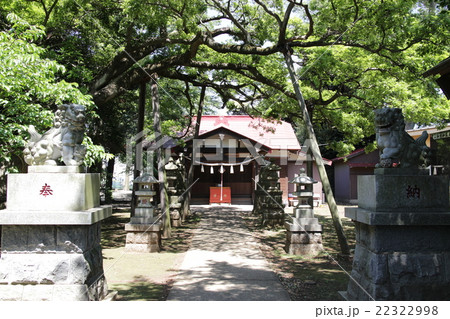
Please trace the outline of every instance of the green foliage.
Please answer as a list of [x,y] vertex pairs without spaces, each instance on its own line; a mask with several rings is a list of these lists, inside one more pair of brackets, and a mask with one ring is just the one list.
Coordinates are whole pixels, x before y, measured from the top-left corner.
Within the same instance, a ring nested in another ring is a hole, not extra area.
[[105,151],[104,147],[99,145],[95,145],[90,137],[86,136],[85,137],[82,144],[86,146],[86,155],[83,164],[86,167],[91,167],[95,165],[97,163],[114,158],[114,155],[106,152]]
[[91,97],[81,93],[76,84],[67,82],[63,80],[58,80],[58,76],[65,70],[64,66],[43,57],[45,50],[33,43],[43,38],[44,32],[42,28],[30,25],[25,21],[10,13],[7,20],[12,24],[9,30],[0,32],[0,124],[0,164],[9,166],[13,156],[19,156],[25,144],[24,140],[27,136],[26,130],[29,125],[34,125],[39,132],[47,129],[52,123],[53,118],[52,111],[56,105],[64,103],[77,103],[86,105],[92,109],[93,105]]
[[[373,131],[373,110],[384,106],[401,107],[407,120],[420,123],[439,123],[450,118],[449,104],[432,78],[423,78],[422,73],[448,57],[450,43],[448,1],[410,0],[323,0],[299,1],[265,0],[260,1],[214,0],[161,0],[148,1],[80,0],[0,1],[5,12],[19,12],[35,23],[45,25],[46,37],[38,40],[46,49],[41,55],[63,64],[67,71],[57,75],[68,82],[76,81],[84,92],[90,92],[96,101],[98,92],[109,86],[100,96],[112,95],[98,104],[99,119],[90,127],[95,143],[101,143],[109,152],[121,152],[125,137],[134,134],[137,99],[136,90],[140,82],[148,80],[149,72],[159,72],[161,110],[164,130],[169,134],[188,125],[189,115],[193,115],[200,85],[209,86],[209,103],[225,105],[235,113],[245,112],[270,118],[283,118],[300,126],[302,119],[285,66],[282,50],[288,45],[292,48],[303,94],[320,142],[343,154],[369,142]],[[286,23],[285,35],[280,33],[280,26],[285,20],[287,8],[292,5],[293,9]],[[204,39],[215,32],[226,36],[214,38],[214,45]],[[186,83],[188,83],[192,101],[186,98]],[[152,126],[151,114],[147,114],[147,128]],[[262,53],[264,49],[273,46],[272,53]],[[97,86],[98,79],[106,81]]]

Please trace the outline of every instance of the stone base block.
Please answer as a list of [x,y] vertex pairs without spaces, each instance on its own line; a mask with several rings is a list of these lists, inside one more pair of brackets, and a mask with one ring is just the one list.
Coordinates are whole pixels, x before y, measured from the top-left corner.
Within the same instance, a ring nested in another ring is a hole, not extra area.
[[288,254],[297,255],[308,255],[313,256],[318,254],[323,250],[322,241],[322,234],[317,232],[295,232],[287,231],[286,240],[285,250]]
[[65,285],[61,284],[55,285],[34,285],[26,284],[4,285],[0,285],[0,301],[95,301],[104,300],[104,297],[107,296],[107,286],[103,276],[95,285],[90,286],[83,284],[79,284]]
[[288,254],[295,255],[314,256],[318,255],[322,250],[323,252],[323,248],[322,244],[294,244],[290,243],[292,244],[286,244],[285,250]]
[[295,232],[322,232],[322,225],[319,224],[317,218],[293,218],[293,222],[291,223],[287,222],[285,223],[285,227],[288,231]]
[[107,287],[103,272],[103,262],[100,241],[100,222],[89,226],[83,225],[62,226],[42,225],[3,225],[1,231],[2,251],[0,259],[0,300],[100,300],[104,298],[107,292]]
[[63,210],[47,211],[16,211],[4,210],[0,211],[0,225],[79,225],[91,225],[109,217],[112,215],[112,206],[108,205],[105,205],[96,207],[83,211],[67,211]]
[[46,174],[53,173],[83,173],[87,170],[83,167],[77,166],[64,166],[44,165],[39,165],[35,166],[28,166],[28,173],[48,173]]
[[89,299],[87,293],[88,289],[87,285],[0,285],[0,300],[3,301],[88,301]]
[[77,173],[30,173],[26,174],[8,174],[7,199],[7,209],[10,211],[83,211],[100,206],[100,197],[99,193],[100,183],[100,175],[92,173],[87,174]]
[[128,253],[156,253],[160,252],[161,249],[159,244],[138,244],[126,243],[125,250]]
[[449,300],[450,294],[450,226],[419,226],[415,225],[407,226],[389,226],[385,225],[379,226],[372,226],[356,222],[356,247],[351,275],[354,280],[350,280],[348,286],[346,294],[348,300],[377,300],[381,301],[392,300]]
[[144,252],[149,253],[156,252],[160,252],[161,244],[161,229],[160,224],[126,224],[125,229],[127,232],[126,239],[125,252],[136,252],[140,253]]
[[416,175],[407,176],[383,175],[364,175],[358,177],[358,207],[375,212],[390,212],[394,211],[399,212],[445,212],[449,211],[449,177],[444,175],[430,175],[426,176]]

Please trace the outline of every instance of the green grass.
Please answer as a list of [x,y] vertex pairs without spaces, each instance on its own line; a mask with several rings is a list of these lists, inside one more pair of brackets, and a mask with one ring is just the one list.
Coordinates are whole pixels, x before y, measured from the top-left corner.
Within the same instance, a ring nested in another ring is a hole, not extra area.
[[165,300],[167,287],[168,286],[155,284],[150,282],[135,282],[131,283],[115,284],[109,285],[110,290],[117,291],[118,293],[116,300],[119,301],[161,301]]
[[197,224],[201,218],[195,215],[188,218],[182,226],[178,228],[172,228],[172,237],[168,239],[163,239],[163,246],[160,253],[128,253],[124,251],[126,234],[124,225],[130,221],[130,210],[126,208],[115,208],[112,217],[111,217],[102,222],[102,238],[101,238],[103,257],[103,266],[109,290],[118,292],[116,300],[123,301],[158,301],[165,300],[168,292],[173,282],[173,278],[177,273],[178,266],[182,261],[184,254],[188,248]]

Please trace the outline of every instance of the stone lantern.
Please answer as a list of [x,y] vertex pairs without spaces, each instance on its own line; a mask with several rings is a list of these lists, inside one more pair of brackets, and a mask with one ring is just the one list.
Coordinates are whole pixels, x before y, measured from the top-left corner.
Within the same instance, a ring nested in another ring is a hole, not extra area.
[[296,188],[296,191],[293,195],[297,197],[298,204],[294,208],[294,212],[295,218],[314,218],[313,207],[313,184],[315,184],[319,181],[317,181],[307,175],[304,168],[300,168],[300,174],[296,177],[289,183],[295,184]]
[[126,251],[139,252],[159,252],[161,243],[161,226],[156,217],[154,217],[155,208],[152,202],[153,201],[153,197],[156,193],[153,187],[154,184],[158,183],[154,176],[147,173],[144,174],[135,179],[133,183],[137,184],[137,189],[135,192],[135,203],[134,216],[130,218],[130,222],[124,226],[127,233],[125,247]]
[[286,222],[285,226],[287,230],[286,246],[285,249],[287,253],[295,255],[315,255],[323,250],[322,241],[322,225],[318,224],[318,219],[314,218],[313,199],[313,184],[317,183],[317,181],[307,175],[304,168],[300,168],[300,174],[290,182],[296,185],[296,191],[293,195],[297,197],[298,202],[294,209],[294,215],[292,223]]
[[153,186],[155,184],[159,181],[152,175],[145,173],[144,174],[135,179],[133,183],[137,184],[137,189],[135,192],[135,196],[136,204],[134,212],[134,217],[131,218],[131,222],[140,224],[154,221],[154,213],[155,209],[152,203],[153,197],[156,193]]

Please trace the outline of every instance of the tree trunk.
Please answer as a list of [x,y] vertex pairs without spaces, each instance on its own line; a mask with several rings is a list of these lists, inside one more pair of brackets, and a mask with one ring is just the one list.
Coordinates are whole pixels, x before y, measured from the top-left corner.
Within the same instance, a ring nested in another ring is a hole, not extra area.
[[346,236],[343,230],[342,224],[339,216],[337,207],[326,171],[313,127],[307,110],[306,105],[297,80],[289,47],[287,49],[284,53],[285,59],[298,102],[302,111],[303,118],[307,129],[307,136],[311,143],[310,147],[316,163],[326,198],[332,217],[334,226],[336,231],[342,254],[346,256],[350,255],[350,252]]
[[105,201],[107,204],[111,204],[112,200],[113,186],[113,176],[114,172],[115,158],[112,158],[108,160],[108,162],[106,172],[106,176],[105,195]]
[[[165,157],[164,151],[161,146],[156,149],[157,156],[158,170],[159,189],[160,195],[160,205],[162,217],[162,228],[163,232],[162,236],[165,238],[171,238],[171,223],[168,197],[166,188],[165,184],[166,180],[166,173],[164,168],[165,164]],[[156,81],[156,74],[151,79],[151,85],[152,101],[154,122],[154,126],[156,141],[162,137],[161,130],[160,107],[159,100],[158,87]]]
[[[195,156],[194,151],[194,142],[193,144],[191,157],[191,161],[188,173],[187,180],[187,190],[185,195],[184,206],[184,212],[186,213],[189,209],[191,198],[191,187],[193,186],[194,170],[195,165],[194,160]],[[204,103],[206,88],[207,87],[203,86],[201,92],[199,104],[197,114],[194,133],[194,141],[198,138],[199,134],[200,126]]]
[[[142,133],[144,129],[145,114],[146,94],[146,83],[141,83],[139,89],[138,113],[137,128],[137,137],[136,142],[135,163],[133,173],[133,180],[139,177],[141,173],[143,167],[142,144],[144,137]],[[132,191],[131,212],[130,216],[133,218],[136,204],[135,192],[138,186],[137,184],[133,183],[132,186]]]

